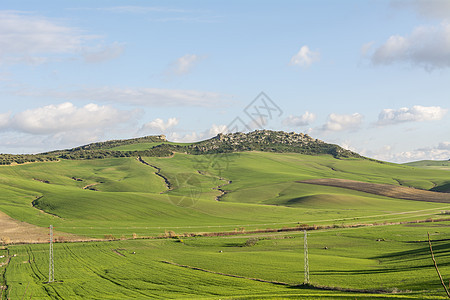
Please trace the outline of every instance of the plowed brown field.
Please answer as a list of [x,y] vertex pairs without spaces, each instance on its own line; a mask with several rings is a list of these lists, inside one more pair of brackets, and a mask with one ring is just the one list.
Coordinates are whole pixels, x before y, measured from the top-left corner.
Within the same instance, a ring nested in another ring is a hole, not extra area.
[[313,179],[296,182],[303,183],[312,184],[345,188],[368,193],[378,195],[401,199],[432,202],[450,203],[450,193],[445,193],[422,190],[414,188],[394,185],[370,183],[351,180],[330,178],[325,178],[321,179]]

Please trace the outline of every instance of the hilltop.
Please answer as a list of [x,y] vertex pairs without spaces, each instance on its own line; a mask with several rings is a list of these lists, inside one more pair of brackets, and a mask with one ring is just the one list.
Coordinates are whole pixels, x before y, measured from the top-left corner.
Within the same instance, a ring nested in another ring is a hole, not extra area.
[[230,152],[261,151],[265,152],[288,153],[299,153],[312,155],[325,154],[330,154],[336,158],[347,157],[363,158],[359,154],[345,149],[337,145],[325,143],[326,142],[310,137],[309,135],[301,133],[265,130],[257,130],[247,133],[232,133],[224,134],[220,133],[215,137],[208,140],[193,144],[187,147],[190,154],[208,154]]
[[435,160],[420,160],[422,161],[417,161],[413,162],[405,163],[402,165],[412,166],[410,167],[427,168],[437,168],[446,169],[450,168],[450,160],[441,160],[443,161]]
[[329,154],[336,158],[364,158],[360,155],[334,144],[330,144],[301,133],[265,130],[256,130],[245,134],[240,132],[224,134],[220,133],[213,138],[195,143],[177,143],[169,142],[164,135],[148,136],[137,138],[99,142],[89,144],[65,150],[57,150],[34,155],[22,155],[0,154],[0,164],[6,165],[40,161],[53,161],[63,159],[100,159],[118,157],[131,157],[135,156],[162,157],[170,156],[177,152],[196,155],[205,154],[227,153],[251,151],[256,151],[282,153],[298,153],[312,155]]

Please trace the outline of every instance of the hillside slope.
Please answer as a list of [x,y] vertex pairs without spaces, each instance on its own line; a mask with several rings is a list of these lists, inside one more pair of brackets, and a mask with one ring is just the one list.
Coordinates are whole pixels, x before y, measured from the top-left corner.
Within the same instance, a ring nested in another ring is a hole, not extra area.
[[299,223],[320,224],[350,222],[376,216],[375,220],[394,219],[398,213],[404,218],[414,219],[417,212],[424,211],[427,216],[438,215],[444,208],[442,203],[404,200],[336,187],[320,186],[296,182],[302,180],[326,178],[337,178],[374,183],[409,186],[417,188],[428,189],[449,184],[447,171],[420,169],[391,164],[382,164],[367,159],[351,158],[336,159],[331,155],[308,155],[293,153],[273,153],[252,151],[218,156],[214,154],[194,155],[177,153],[170,157],[141,157],[145,164],[132,157],[83,160],[66,160],[0,167],[0,210],[17,220],[44,227],[52,224],[59,230],[83,236],[101,238],[105,235],[129,236],[133,233],[143,236],[155,236],[170,230],[178,232],[198,232],[231,230],[242,227],[250,229],[292,226]]
[[235,152],[256,151],[283,153],[299,153],[313,155],[329,154],[336,158],[363,158],[358,154],[333,144],[329,144],[317,139],[312,138],[306,134],[292,132],[288,133],[282,131],[257,130],[247,133],[239,133],[219,134],[213,138],[195,143],[177,143],[169,142],[164,135],[152,136],[121,140],[116,140],[94,143],[70,149],[52,151],[34,155],[22,155],[0,154],[0,165],[20,164],[28,162],[45,161],[53,161],[63,159],[96,159],[145,156],[150,157],[167,157],[173,155],[173,153],[204,154],[231,153]]

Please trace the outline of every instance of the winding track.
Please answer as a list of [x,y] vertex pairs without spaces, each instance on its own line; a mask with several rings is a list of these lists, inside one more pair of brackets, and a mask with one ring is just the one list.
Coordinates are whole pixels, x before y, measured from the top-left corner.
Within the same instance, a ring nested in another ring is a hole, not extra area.
[[171,190],[174,188],[168,179],[168,178],[161,174],[161,169],[158,167],[147,162],[143,160],[141,156],[138,156],[137,158],[139,162],[143,163],[143,164],[151,167],[155,169],[156,169],[155,175],[159,176],[160,177],[164,180],[167,190],[162,192],[161,193],[161,194]]

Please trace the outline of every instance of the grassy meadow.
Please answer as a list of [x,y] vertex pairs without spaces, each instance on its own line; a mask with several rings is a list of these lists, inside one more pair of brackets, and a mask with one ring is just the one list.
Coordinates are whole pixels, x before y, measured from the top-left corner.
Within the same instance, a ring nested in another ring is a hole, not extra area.
[[[113,239],[117,241],[55,244],[56,279],[64,281],[45,285],[48,274],[48,244],[9,245],[4,251],[11,259],[8,265],[2,267],[11,299],[22,297],[67,299],[86,298],[98,299],[169,298],[294,298],[307,299],[424,298],[439,299],[443,294],[429,255],[426,232],[432,233],[438,262],[444,277],[450,276],[450,261],[448,241],[449,222],[433,222],[413,224],[338,228],[346,224],[380,225],[395,222],[445,218],[450,204],[397,199],[339,187],[315,185],[297,182],[310,179],[335,178],[432,190],[445,189],[450,183],[447,170],[399,165],[364,159],[336,159],[328,155],[310,155],[257,152],[197,156],[178,153],[169,158],[143,157],[147,165],[134,158],[116,158],[92,160],[68,160],[0,167],[0,210],[14,219],[41,227],[56,226],[56,238],[64,232],[87,238]],[[237,231],[243,233],[258,229],[294,227],[302,224],[331,226],[335,229],[310,231],[309,235],[311,282],[317,286],[338,287],[341,291],[297,286],[303,282],[303,232],[262,233],[221,237],[184,237],[161,239],[147,238],[190,233]],[[255,246],[244,246],[249,238],[257,238]],[[248,278],[282,282],[277,284],[252,280]]]
[[427,160],[423,160],[421,161],[406,163],[404,165],[413,167],[422,168],[435,169],[450,170],[450,162],[449,160],[441,161]]
[[[450,277],[450,260],[448,243],[449,226],[445,222],[416,226],[403,225],[310,232],[308,236],[310,275],[310,282],[314,285],[367,291],[356,292],[329,290],[300,286],[304,279],[303,264],[303,233],[298,233],[246,236],[171,239],[155,240],[129,240],[109,242],[71,243],[55,243],[55,278],[58,282],[46,284],[48,277],[48,244],[10,246],[9,251],[12,258],[5,275],[9,286],[11,299],[23,297],[77,299],[190,298],[221,299],[239,298],[260,299],[268,298],[323,299],[443,299],[445,295],[430,259],[426,237],[427,230],[432,236],[437,260],[444,278]],[[256,238],[256,244],[246,247],[246,240]],[[280,282],[284,284],[254,281],[250,278]],[[242,278],[228,276],[234,275]]]
[[[329,156],[317,156],[254,152],[235,154],[226,157],[200,156],[177,154],[171,158],[143,158],[149,163],[160,168],[160,172],[172,185],[169,189],[162,177],[155,174],[157,169],[141,163],[136,158],[122,158],[39,163],[0,167],[0,209],[15,219],[44,227],[53,224],[58,230],[89,237],[102,238],[106,235],[130,237],[133,233],[143,236],[155,236],[169,230],[177,232],[196,232],[232,230],[243,227],[248,230],[289,226],[300,224],[338,224],[352,222],[377,222],[422,219],[438,215],[449,207],[450,203],[435,203],[395,199],[341,188],[300,183],[295,181],[316,178],[341,178],[376,183],[400,184],[426,189],[445,185],[450,181],[445,171],[421,169],[366,160],[346,159],[337,160]],[[227,193],[221,196],[218,186]],[[31,205],[35,199],[37,203],[37,209]]]

